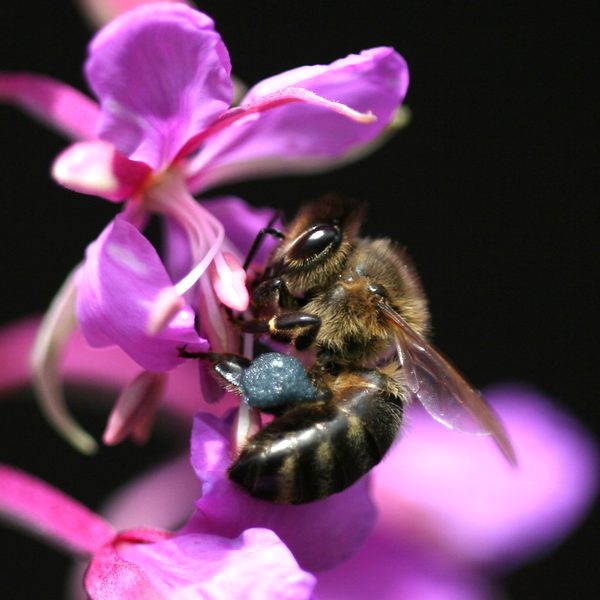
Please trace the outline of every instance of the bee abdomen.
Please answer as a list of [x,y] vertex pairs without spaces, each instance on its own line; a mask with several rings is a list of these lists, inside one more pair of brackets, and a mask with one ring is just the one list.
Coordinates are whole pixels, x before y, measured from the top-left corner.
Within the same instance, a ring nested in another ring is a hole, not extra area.
[[229,477],[253,495],[273,502],[298,504],[313,501],[346,489],[366,473],[381,460],[396,436],[402,419],[402,403],[384,392],[381,387],[363,385],[343,385],[337,391],[342,393],[331,401],[315,402],[292,408],[266,426],[249,441],[229,471]]

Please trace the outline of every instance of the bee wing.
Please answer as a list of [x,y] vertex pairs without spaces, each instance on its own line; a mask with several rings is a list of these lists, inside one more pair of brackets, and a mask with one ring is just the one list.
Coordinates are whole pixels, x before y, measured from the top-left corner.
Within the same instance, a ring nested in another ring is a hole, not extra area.
[[516,465],[516,456],[508,436],[499,418],[483,398],[480,393],[471,386],[448,360],[421,336],[413,330],[399,314],[382,301],[379,305],[387,318],[396,325],[396,348],[406,381],[406,387],[412,399],[417,399],[433,418],[447,427],[469,433],[484,435],[491,435],[500,450],[510,464]]

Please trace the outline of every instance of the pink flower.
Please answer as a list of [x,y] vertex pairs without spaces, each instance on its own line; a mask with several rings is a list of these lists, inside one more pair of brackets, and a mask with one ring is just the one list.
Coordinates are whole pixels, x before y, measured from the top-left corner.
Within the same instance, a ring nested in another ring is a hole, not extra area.
[[199,598],[230,599],[247,598],[274,598],[284,600],[309,599],[312,595],[315,578],[300,569],[290,552],[271,530],[257,528],[248,529],[235,539],[190,531],[181,535],[154,529],[139,528],[116,533],[107,521],[43,482],[11,467],[0,465],[0,482],[2,489],[0,512],[75,554],[91,558],[84,580],[85,589],[92,600],[125,599],[170,600]]
[[[78,324],[91,346],[118,345],[148,372],[167,371],[183,363],[176,349],[185,345],[190,350],[231,350],[236,346],[222,306],[243,311],[249,302],[241,263],[245,249],[225,231],[233,217],[254,232],[268,220],[267,212],[244,210],[238,200],[230,199],[222,220],[191,196],[213,186],[243,178],[295,172],[314,172],[353,159],[388,127],[408,87],[408,72],[404,60],[391,48],[374,48],[324,66],[301,67],[260,82],[249,91],[238,106],[231,108],[233,90],[228,53],[210,17],[181,3],[158,3],[138,7],[111,21],[91,42],[84,71],[99,104],[67,86],[44,77],[27,74],[0,74],[0,98],[26,108],[71,138],[79,139],[56,158],[52,171],[56,181],[72,189],[125,204],[122,212],[89,247],[84,261],[67,281],[47,317],[34,354],[39,391],[56,425],[81,449],[90,451],[94,444],[65,414],[53,378],[61,341],[73,325],[72,313],[76,305]],[[133,430],[138,423],[129,419],[147,399],[157,397],[155,379],[148,375],[140,397],[128,392],[129,417],[121,410],[120,420]],[[159,214],[165,227],[165,256],[161,257],[141,232],[151,214]]]
[[555,404],[529,386],[505,384],[488,389],[484,395],[504,421],[520,461],[516,470],[499,459],[495,448],[484,439],[454,432],[439,426],[418,405],[412,408],[404,435],[388,457],[373,472],[373,496],[380,513],[373,533],[357,554],[334,570],[319,575],[317,594],[319,598],[362,598],[368,595],[386,600],[408,597],[467,600],[497,597],[492,581],[522,564],[546,554],[559,544],[583,519],[598,492],[598,449],[590,434]]
[[[588,432],[558,407],[528,387],[513,386],[492,387],[486,395],[508,428],[521,464],[516,470],[501,461],[489,440],[448,431],[415,406],[408,411],[408,426],[388,457],[372,471],[371,488],[378,515],[371,533],[369,524],[357,538],[356,529],[371,511],[359,487],[367,485],[367,480],[323,503],[294,507],[276,506],[250,498],[225,478],[222,472],[228,460],[225,424],[212,417],[197,418],[192,440],[192,471],[188,468],[162,468],[133,482],[110,503],[109,520],[125,533],[116,534],[107,522],[38,482],[25,493],[15,493],[13,470],[0,470],[0,504],[4,513],[62,545],[94,558],[85,583],[108,595],[110,581],[119,581],[119,572],[139,579],[142,591],[171,585],[170,594],[187,589],[195,562],[204,551],[217,558],[224,545],[231,562],[210,562],[229,578],[228,565],[237,570],[241,587],[221,597],[244,598],[252,578],[243,565],[262,566],[234,550],[232,540],[241,539],[239,547],[268,555],[251,559],[282,562],[274,571],[303,581],[300,596],[312,585],[306,571],[316,574],[316,595],[320,600],[411,597],[470,600],[494,597],[494,581],[504,573],[551,550],[582,521],[598,490],[598,451]],[[33,329],[20,327],[0,334],[1,386],[5,389],[27,380],[22,367],[32,340]],[[111,356],[99,356],[80,342],[66,356],[68,378],[116,384],[94,361],[106,362]],[[177,376],[187,373],[167,407],[185,416],[193,409],[195,371],[180,369]],[[196,512],[181,531],[173,535],[157,529],[186,518],[193,508],[190,500],[198,488],[198,477],[204,493],[196,503]],[[243,532],[269,531],[280,541],[262,548],[252,534],[237,538]],[[182,554],[186,579],[177,579],[174,552]],[[110,371],[117,379],[124,368],[116,359]],[[281,542],[292,552],[301,569],[292,561]],[[260,571],[268,583],[270,573]],[[17,481],[30,478],[18,473]]]
[[319,571],[333,566],[354,555],[371,531],[375,520],[376,510],[369,496],[369,478],[365,477],[343,492],[313,503],[302,505],[278,505],[252,497],[228,479],[227,470],[231,462],[231,454],[229,442],[229,424],[213,416],[200,413],[195,417],[191,446],[191,463],[202,487],[202,497],[196,502],[196,512],[187,525],[195,530],[234,538],[250,527],[265,527],[274,531],[290,549],[303,568],[312,571]]

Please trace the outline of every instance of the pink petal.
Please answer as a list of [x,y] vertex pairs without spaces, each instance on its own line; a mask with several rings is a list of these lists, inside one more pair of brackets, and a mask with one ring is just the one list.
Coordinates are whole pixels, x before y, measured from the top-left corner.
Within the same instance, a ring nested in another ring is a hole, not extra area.
[[133,545],[156,542],[169,536],[166,532],[142,531],[136,532],[128,532],[120,533],[116,539],[104,545],[94,556],[86,572],[84,580],[85,589],[91,600],[168,600],[168,598],[159,594],[149,577],[140,566],[123,558],[118,551],[119,547],[123,547],[127,544]]
[[419,535],[435,538],[450,551],[475,562],[513,565],[555,545],[582,519],[598,489],[598,452],[589,435],[582,427],[536,392],[525,387],[506,386],[491,389],[486,396],[503,420],[514,444],[519,464],[516,469],[507,465],[489,439],[447,430],[437,424],[422,411],[416,409],[410,413],[410,425],[402,440],[375,472],[375,495],[381,510],[382,526],[388,530],[404,531],[408,528],[421,531]]
[[35,337],[39,327],[40,319],[29,318],[8,325],[0,329],[0,359],[2,366],[0,370],[0,390],[4,392],[24,386],[30,380],[30,357]]
[[68,188],[82,193],[99,196],[112,201],[120,201],[132,195],[141,188],[145,179],[150,175],[151,171],[149,167],[143,163],[130,160],[121,154],[110,143],[97,140],[72,144],[57,157],[52,167],[52,175],[57,182]]
[[77,0],[84,15],[94,27],[99,27],[107,23],[119,15],[139,5],[158,1],[165,2],[181,2],[187,4],[192,4],[183,0]]
[[[97,384],[109,389],[118,389],[127,384],[139,371],[139,365],[117,347],[97,349],[91,347],[83,338],[80,332],[76,331],[68,341],[64,351],[61,368],[62,375],[69,381],[83,382],[87,385]],[[0,390],[4,392],[25,386],[30,380],[30,356],[39,325],[40,319],[28,319],[0,329],[0,357],[3,367],[0,371]],[[220,414],[227,412],[237,401],[231,394],[218,404],[208,405],[203,399],[203,390],[199,387],[198,362],[190,360],[170,373],[167,386],[165,406],[171,414],[187,420],[200,408]]]
[[147,333],[154,336],[164,329],[172,320],[185,306],[185,301],[183,297],[178,294],[174,287],[168,287],[162,289],[154,301],[154,305],[151,311],[147,328]]
[[193,266],[193,260],[190,245],[189,236],[178,220],[169,216],[165,216],[161,221],[163,233],[162,239],[164,249],[162,253],[165,266],[170,277],[173,281],[177,281],[181,279],[190,271]]
[[103,437],[104,443],[108,445],[118,444],[134,431],[140,423],[145,423],[148,415],[153,417],[164,394],[166,382],[166,377],[164,373],[154,373],[143,371],[122,391],[110,415]]
[[67,550],[81,554],[90,554],[113,537],[114,532],[109,524],[93,512],[41,480],[6,465],[0,465],[0,510],[7,518],[20,524],[30,531],[39,534]]
[[[254,207],[238,197],[223,197],[215,199],[202,201],[203,206],[217,218],[225,227],[226,240],[234,245],[241,257],[245,258],[260,230],[267,226],[276,214],[274,209],[266,207]],[[276,242],[272,237],[267,236],[263,241],[255,257],[255,262],[262,264],[274,246]]]
[[142,473],[138,473],[110,496],[108,501],[102,504],[101,513],[119,530],[128,529],[143,523],[147,526],[166,529],[173,529],[179,526],[189,518],[200,491],[199,483],[190,464],[189,451],[176,458],[154,466]]
[[198,295],[197,299],[198,313],[201,317],[198,321],[198,330],[200,334],[208,340],[212,351],[217,352],[236,352],[239,346],[239,334],[231,325],[231,321],[224,308],[217,298],[213,286],[207,277],[202,277],[198,283]]
[[248,308],[249,300],[249,296],[246,285],[246,274],[241,264],[231,252],[223,252],[221,256],[217,255],[209,270],[212,285],[216,295],[222,304],[234,310],[243,311]]
[[231,109],[220,116],[212,125],[189,140],[179,153],[183,157],[194,152],[204,144],[206,139],[225,129],[241,124],[240,122],[254,120],[255,115],[294,103],[299,103],[332,111],[358,123],[367,124],[378,120],[371,112],[363,112],[357,111],[342,103],[329,100],[303,88],[289,87],[284,89],[278,90],[240,106]]
[[86,72],[91,87],[100,100],[102,109],[99,136],[115,145],[118,150],[133,160],[142,161],[156,170],[169,164],[186,141],[207,126],[229,106],[233,92],[230,77],[230,64],[227,52],[209,17],[182,4],[159,4],[145,5],[128,12],[114,20],[95,37],[90,46]]
[[358,123],[334,112],[316,106],[294,103],[249,117],[207,139],[205,145],[190,167],[191,171],[199,174],[190,181],[190,189],[194,192],[225,182],[247,177],[311,171],[321,169],[374,140],[390,123],[396,110],[403,99],[408,85],[408,70],[405,62],[392,48],[376,48],[343,59],[326,66],[302,67],[263,81],[250,90],[242,104],[251,104],[291,86],[308,90],[324,98],[336,101],[362,113],[373,113],[378,120],[370,124]]
[[[202,206],[210,212],[225,228],[225,238],[223,249],[230,252],[235,252],[240,259],[244,260],[260,230],[268,225],[276,213],[272,208],[252,206],[240,198],[230,196],[202,201]],[[188,273],[192,266],[192,261],[188,236],[178,222],[168,217],[162,220],[164,228],[164,243],[165,247],[164,260],[171,277],[175,282]],[[255,263],[262,264],[274,246],[276,241],[268,235],[263,241],[255,257]]]
[[368,478],[364,478],[344,492],[307,505],[277,505],[254,498],[228,480],[225,473],[230,461],[229,444],[225,441],[229,434],[229,425],[209,415],[201,414],[195,418],[192,439],[192,465],[202,485],[202,496],[197,503],[197,512],[185,529],[187,533],[211,533],[233,538],[249,527],[266,527],[274,531],[290,549],[302,567],[311,571],[329,568],[353,555],[364,541],[371,530],[375,519],[375,511],[368,494]]
[[164,541],[152,544],[130,544],[120,549],[120,555],[141,568],[157,593],[156,597],[173,600],[195,598],[210,600],[260,600],[268,598],[275,600],[297,600],[311,598],[315,577],[300,570],[291,553],[272,531],[261,529],[248,529],[237,538],[231,539],[209,534],[183,534]]
[[67,85],[48,77],[27,73],[1,73],[0,78],[0,100],[12,103],[29,112],[34,116],[67,137],[73,139],[91,139],[95,137],[95,131],[100,116],[98,105],[80,92]]
[[357,554],[348,561],[332,569],[318,574],[316,593],[319,600],[361,600],[370,598],[381,600],[413,599],[418,600],[487,600],[496,597],[476,571],[454,561],[450,557],[417,539],[399,536],[391,537],[379,532],[370,537]]
[[117,344],[144,368],[150,371],[160,371],[169,370],[185,361],[178,356],[179,348],[186,345],[190,352],[207,350],[207,343],[196,334],[194,326],[194,313],[187,304],[157,335],[148,335],[148,327],[155,301],[163,289],[172,284],[154,248],[139,231],[119,215],[88,248],[85,263],[80,272],[77,283],[78,287],[77,309],[80,326],[88,342],[95,347]]

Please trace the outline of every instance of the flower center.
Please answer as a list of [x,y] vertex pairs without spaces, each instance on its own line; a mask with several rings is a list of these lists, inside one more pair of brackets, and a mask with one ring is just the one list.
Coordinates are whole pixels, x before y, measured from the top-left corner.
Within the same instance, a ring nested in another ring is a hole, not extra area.
[[[193,198],[187,189],[184,175],[176,166],[173,166],[154,178],[150,185],[145,189],[141,197],[141,202],[145,210],[168,217],[174,221],[184,232],[189,245],[190,269],[174,286],[175,294],[182,296],[200,282],[200,286],[196,289],[201,296],[213,295],[223,304],[235,310],[245,310],[249,301],[248,293],[245,286],[245,272],[232,247],[227,241],[222,223],[215,217],[200,203]],[[207,271],[211,275],[205,281],[202,277]],[[216,305],[212,314],[219,310]]]

